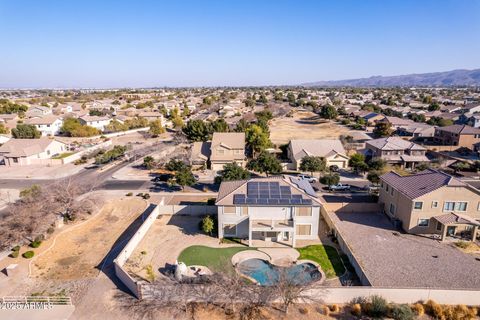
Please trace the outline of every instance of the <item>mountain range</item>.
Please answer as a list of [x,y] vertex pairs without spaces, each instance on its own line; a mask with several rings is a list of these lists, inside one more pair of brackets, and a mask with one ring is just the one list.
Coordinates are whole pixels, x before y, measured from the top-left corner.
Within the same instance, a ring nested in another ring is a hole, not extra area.
[[398,87],[410,87],[414,86],[421,87],[439,87],[462,86],[480,86],[480,69],[468,70],[461,69],[443,72],[415,74],[393,76],[374,76],[367,78],[351,79],[347,80],[325,81],[321,81],[300,84],[303,86],[310,87]]

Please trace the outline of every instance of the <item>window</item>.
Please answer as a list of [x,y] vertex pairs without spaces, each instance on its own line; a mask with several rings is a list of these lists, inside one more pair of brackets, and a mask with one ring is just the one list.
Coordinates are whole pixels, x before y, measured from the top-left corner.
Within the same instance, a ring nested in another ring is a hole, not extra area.
[[437,208],[438,206],[438,202],[436,201],[432,201],[432,208]]
[[312,216],[312,212],[311,207],[297,207],[297,216]]
[[441,231],[442,229],[442,224],[441,223],[437,221],[436,229],[437,231]]
[[455,203],[453,202],[445,202],[444,204],[443,211],[453,211],[454,209]]
[[391,202],[389,209],[390,214],[395,215],[395,205],[392,203]]
[[422,210],[423,204],[423,202],[414,202],[414,209],[417,210]]
[[389,191],[389,187],[387,183],[386,185],[386,191],[388,192]]
[[390,194],[392,195],[390,196],[393,196],[394,190],[392,186],[391,190]]
[[223,226],[223,230],[224,236],[236,236],[236,225],[234,224],[224,224]]
[[418,226],[421,227],[428,227],[429,225],[429,219],[418,219]]
[[14,163],[18,163],[18,158],[12,158]]
[[223,149],[217,149],[217,153],[221,155],[225,154],[225,150]]
[[480,211],[480,201],[477,206],[477,211]]
[[222,213],[227,214],[236,214],[236,207],[234,206],[225,206],[224,208],[224,212]]
[[296,227],[296,231],[297,235],[302,236],[307,236],[311,235],[311,230],[312,226],[309,224],[297,224]]
[[466,211],[467,206],[467,202],[456,202],[455,205],[455,211]]

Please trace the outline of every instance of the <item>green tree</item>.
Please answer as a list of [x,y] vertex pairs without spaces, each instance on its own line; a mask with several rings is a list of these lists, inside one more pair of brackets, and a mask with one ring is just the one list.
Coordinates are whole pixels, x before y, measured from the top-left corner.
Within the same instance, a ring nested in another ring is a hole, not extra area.
[[223,170],[220,171],[218,176],[214,179],[216,183],[220,183],[223,181],[229,181],[240,180],[249,179],[250,177],[250,171],[246,170],[240,166],[236,163],[229,163],[224,165]]
[[365,172],[367,169],[368,171],[368,166],[365,162],[365,156],[362,154],[360,154],[356,153],[351,156],[349,160],[349,166],[355,170],[357,172]]
[[428,111],[435,111],[440,110],[441,107],[440,106],[437,102],[435,102],[431,103],[428,107]]
[[379,171],[375,170],[370,170],[367,175],[367,179],[374,184],[378,184],[380,181],[380,177],[381,173]]
[[106,131],[111,132],[116,132],[125,131],[129,129],[128,126],[123,123],[123,124],[117,120],[113,120],[105,127]]
[[187,166],[186,166],[175,172],[175,181],[180,187],[181,185],[182,190],[185,190],[185,186],[190,186],[196,183],[193,173],[191,172],[191,168]]
[[95,163],[98,164],[103,164],[108,163],[117,159],[121,157],[125,154],[126,150],[126,146],[115,145],[112,149],[102,154],[97,155],[95,159]]
[[258,158],[250,160],[247,165],[247,168],[254,171],[262,173],[266,173],[267,177],[270,174],[277,174],[282,172],[282,167],[280,161],[273,155],[267,152],[263,151],[258,157]]
[[24,124],[17,124],[16,128],[13,128],[11,131],[13,137],[17,139],[37,139],[41,137],[41,134],[34,125]]
[[369,169],[378,171],[382,171],[385,167],[386,165],[386,161],[380,158],[374,158],[369,161],[368,164]]
[[0,125],[0,134],[8,134],[8,130],[2,122]]
[[143,158],[143,166],[147,169],[149,170],[153,168],[155,163],[155,162],[154,158],[150,156],[147,156]]
[[165,169],[169,171],[173,171],[174,172],[179,171],[184,169],[188,169],[188,167],[183,161],[176,159],[172,159],[165,165]]
[[235,132],[245,132],[249,125],[249,124],[244,118],[240,119],[236,125],[235,130]]
[[189,140],[194,141],[206,141],[210,139],[211,135],[210,129],[209,127],[204,121],[200,120],[191,120],[187,122],[187,123],[182,129],[183,133],[186,135]]
[[390,123],[386,122],[377,122],[373,131],[374,135],[378,137],[386,137],[390,136],[393,132],[393,130]]
[[214,229],[214,225],[215,225],[214,221],[209,214],[202,219],[202,231],[205,233],[210,235],[211,236]]
[[174,128],[178,129],[183,127],[184,123],[182,118],[180,116],[176,116],[172,118],[172,123],[174,127]]
[[325,119],[336,119],[338,115],[337,111],[334,106],[328,105],[326,105],[322,107],[320,112],[320,116]]
[[331,174],[327,174],[320,178],[320,182],[325,185],[329,186],[338,184],[340,180],[340,178],[339,174],[335,173]]
[[259,126],[254,124],[246,129],[246,141],[249,147],[252,149],[254,158],[257,153],[261,152],[267,148],[271,146],[271,144],[268,133],[267,133]]
[[62,132],[69,136],[74,137],[88,137],[100,134],[100,131],[97,129],[86,125],[82,125],[78,119],[72,118],[66,118],[62,126],[61,131]]
[[[229,127],[228,125],[224,119],[218,119],[210,123],[211,128],[212,129],[210,129],[212,133],[215,132],[227,132],[229,131]],[[207,127],[208,129],[208,126]]]
[[161,120],[157,120],[159,119],[150,122],[149,134],[150,133],[153,137],[157,137],[162,134],[166,132],[166,131],[162,124]]
[[321,157],[313,156],[306,156],[302,158],[300,165],[300,170],[310,172],[313,177],[313,172],[317,172],[324,171],[326,168],[326,162],[325,158]]
[[24,199],[27,198],[34,198],[39,197],[42,191],[40,186],[36,184],[34,184],[28,188],[21,190],[19,194],[20,198]]

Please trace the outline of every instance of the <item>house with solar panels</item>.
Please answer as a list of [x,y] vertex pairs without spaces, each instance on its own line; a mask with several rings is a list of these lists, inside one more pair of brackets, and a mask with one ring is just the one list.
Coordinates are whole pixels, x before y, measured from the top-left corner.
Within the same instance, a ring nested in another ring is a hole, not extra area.
[[255,178],[248,180],[230,181],[222,182],[216,202],[218,209],[218,233],[220,238],[229,237],[244,239],[249,246],[262,247],[272,246],[276,243],[295,247],[297,240],[317,240],[321,203],[311,185],[305,180],[296,177],[284,175],[265,178]]

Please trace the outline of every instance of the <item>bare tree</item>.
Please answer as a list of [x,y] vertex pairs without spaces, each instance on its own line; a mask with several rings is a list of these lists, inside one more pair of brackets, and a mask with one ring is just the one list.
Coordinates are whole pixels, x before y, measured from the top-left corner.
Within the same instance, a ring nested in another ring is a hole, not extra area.
[[279,272],[279,276],[274,285],[275,296],[279,299],[283,308],[283,313],[288,313],[289,309],[293,304],[301,302],[305,303],[315,301],[314,297],[307,292],[312,288],[312,283],[304,283],[298,281],[297,277],[292,277],[292,275],[287,273],[286,270],[281,269]]

